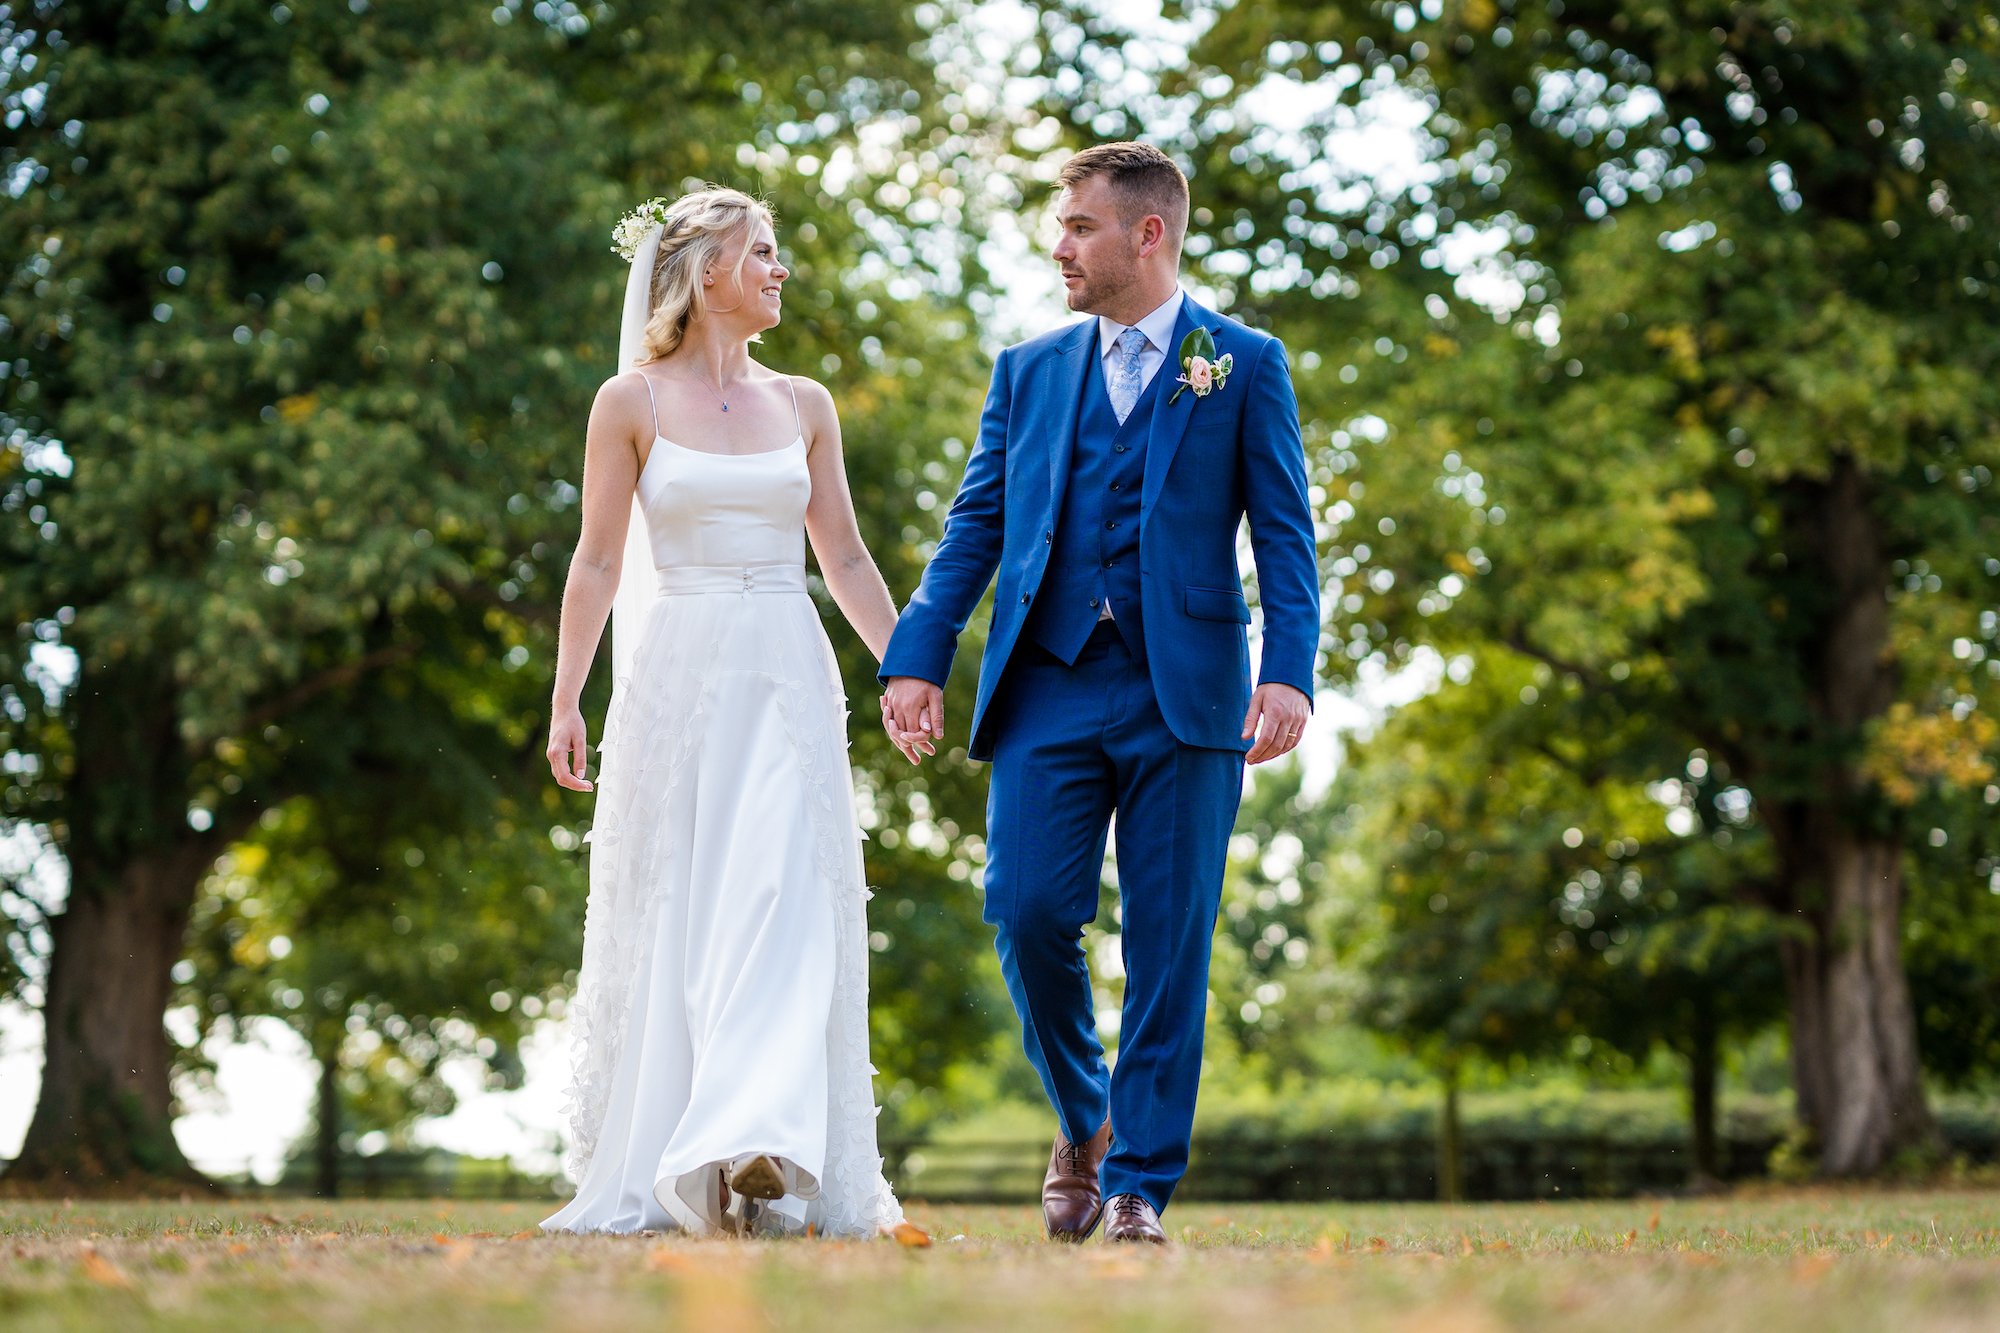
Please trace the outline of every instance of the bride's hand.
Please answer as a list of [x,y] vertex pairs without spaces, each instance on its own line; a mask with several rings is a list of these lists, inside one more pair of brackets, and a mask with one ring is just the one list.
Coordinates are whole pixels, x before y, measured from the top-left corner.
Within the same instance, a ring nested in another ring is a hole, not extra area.
[[894,677],[889,680],[882,699],[883,725],[894,745],[913,765],[920,764],[923,755],[936,755],[934,740],[943,737],[942,690],[934,683],[911,677]]
[[546,753],[558,785],[571,790],[590,792],[594,786],[583,777],[587,770],[587,730],[579,709],[571,707],[552,714],[550,735]]

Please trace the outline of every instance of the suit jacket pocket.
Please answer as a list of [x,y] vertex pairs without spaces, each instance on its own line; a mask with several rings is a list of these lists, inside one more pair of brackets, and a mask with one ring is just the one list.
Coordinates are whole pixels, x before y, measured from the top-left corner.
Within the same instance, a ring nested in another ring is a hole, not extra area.
[[1246,600],[1241,593],[1231,589],[1219,589],[1188,585],[1184,587],[1186,612],[1190,617],[1207,620],[1250,624],[1251,618]]

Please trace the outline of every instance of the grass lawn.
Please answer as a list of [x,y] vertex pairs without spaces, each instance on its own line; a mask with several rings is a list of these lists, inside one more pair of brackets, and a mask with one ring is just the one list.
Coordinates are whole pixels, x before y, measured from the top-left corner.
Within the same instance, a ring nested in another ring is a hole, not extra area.
[[530,1203],[383,1202],[174,1203],[0,1203],[0,1327],[15,1332],[98,1328],[411,1329],[757,1329],[1227,1329],[1234,1333],[1290,1333],[1293,1329],[1524,1330],[1807,1330],[2000,1329],[2000,1192],[1806,1192],[1681,1200],[1464,1205],[1177,1205],[1166,1220],[1179,1243],[1165,1251],[1046,1245],[1030,1208],[914,1206],[911,1216],[936,1238],[928,1249],[883,1242],[677,1240],[669,1237],[543,1237],[533,1225],[549,1209]]

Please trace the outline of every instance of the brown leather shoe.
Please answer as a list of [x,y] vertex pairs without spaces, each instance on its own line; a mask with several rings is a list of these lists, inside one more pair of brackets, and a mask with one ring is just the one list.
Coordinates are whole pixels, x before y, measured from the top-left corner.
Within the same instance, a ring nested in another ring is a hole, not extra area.
[[1074,1243],[1084,1241],[1096,1230],[1104,1212],[1099,1183],[1099,1170],[1111,1144],[1111,1125],[1108,1119],[1092,1138],[1083,1144],[1072,1143],[1059,1129],[1056,1137],[1042,1193],[1045,1227],[1049,1239]]
[[1110,1242],[1145,1242],[1162,1245],[1168,1242],[1157,1213],[1151,1204],[1139,1196],[1131,1194],[1123,1194],[1110,1199],[1108,1206],[1110,1218],[1106,1226],[1106,1240]]

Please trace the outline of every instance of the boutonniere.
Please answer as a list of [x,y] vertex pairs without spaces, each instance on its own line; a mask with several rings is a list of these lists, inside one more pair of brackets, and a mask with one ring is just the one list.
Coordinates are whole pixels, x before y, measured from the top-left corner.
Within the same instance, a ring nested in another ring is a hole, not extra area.
[[1226,353],[1217,358],[1210,330],[1198,326],[1184,338],[1179,350],[1179,358],[1183,372],[1178,378],[1179,386],[1168,400],[1171,407],[1183,391],[1192,389],[1198,399],[1224,386],[1233,366],[1233,355]]

